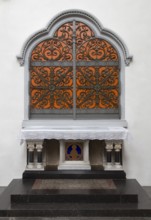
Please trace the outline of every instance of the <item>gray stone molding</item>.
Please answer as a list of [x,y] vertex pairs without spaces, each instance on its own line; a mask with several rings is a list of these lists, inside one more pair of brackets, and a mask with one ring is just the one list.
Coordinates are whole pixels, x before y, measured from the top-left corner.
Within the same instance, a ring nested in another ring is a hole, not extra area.
[[126,66],[128,66],[132,60],[132,56],[129,55],[129,52],[125,44],[121,38],[116,34],[112,31],[108,29],[105,29],[100,23],[97,18],[96,18],[90,14],[82,10],[68,10],[60,13],[51,20],[46,28],[39,31],[34,34],[28,38],[24,44],[20,54],[17,58],[21,66],[25,65],[24,64],[27,50],[36,40],[41,38],[47,35],[56,23],[61,21],[73,18],[77,18],[86,19],[94,25],[99,32],[101,34],[112,39],[112,40],[116,42],[121,49],[123,53],[124,61]]

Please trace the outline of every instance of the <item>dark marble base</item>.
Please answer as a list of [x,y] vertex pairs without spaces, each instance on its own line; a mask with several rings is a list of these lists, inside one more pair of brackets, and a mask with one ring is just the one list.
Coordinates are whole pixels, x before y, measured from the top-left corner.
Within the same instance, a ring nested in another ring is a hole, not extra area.
[[[15,185],[18,186],[16,190],[17,191],[12,192],[11,197],[11,203],[45,203],[137,203],[138,199],[137,190],[136,191],[137,186],[136,182],[132,180],[131,181],[121,180],[113,180],[115,187],[114,189],[103,189],[99,188],[98,183],[94,181],[93,190],[91,187],[86,189],[74,189],[74,181],[78,182],[75,180],[76,179],[72,180],[73,184],[73,189],[68,189],[68,187],[61,189],[60,187],[57,189],[36,189],[32,189],[33,183],[34,185],[35,180],[25,180],[24,179],[23,184],[28,184],[28,186],[25,191],[24,185],[22,188],[20,185],[20,181],[15,180]],[[96,190],[95,188],[94,190],[95,186],[96,184]],[[82,188],[82,183],[81,186]]]
[[98,179],[126,179],[126,173],[123,171],[115,171],[97,170],[70,170],[60,170],[56,171],[25,171],[23,174],[23,179],[60,179]]
[[92,165],[91,163],[91,169],[92,171],[95,170],[103,171],[104,169],[103,165]]
[[[78,217],[89,217],[112,216],[114,217],[119,216],[125,216],[151,217],[151,201],[145,192],[136,180],[114,180],[117,189],[112,191],[114,192],[104,190],[99,192],[99,195],[95,194],[96,196],[96,200],[95,202],[94,191],[89,190],[84,192],[79,192],[80,198],[76,197],[76,199],[72,201],[77,192],[71,191],[62,191],[58,190],[54,191],[49,191],[33,190],[32,187],[35,180],[29,179],[24,180],[20,179],[21,180],[13,180],[0,197],[0,217]],[[138,202],[134,201],[129,201],[128,198],[129,195],[138,195]],[[102,198],[110,195],[110,202],[104,203]],[[121,195],[121,199],[117,201],[117,195]],[[93,201],[89,200],[89,196],[93,196]],[[83,196],[88,199],[89,201],[83,200]],[[62,200],[55,200],[60,197]],[[22,196],[25,196],[24,199],[21,200]],[[15,194],[16,198],[12,198]],[[50,196],[54,196],[55,194],[56,198]],[[70,197],[72,194],[72,199]],[[97,200],[100,199],[100,201]]]
[[45,168],[45,171],[57,171],[58,170],[58,166],[56,165],[49,165],[45,166],[44,170]]

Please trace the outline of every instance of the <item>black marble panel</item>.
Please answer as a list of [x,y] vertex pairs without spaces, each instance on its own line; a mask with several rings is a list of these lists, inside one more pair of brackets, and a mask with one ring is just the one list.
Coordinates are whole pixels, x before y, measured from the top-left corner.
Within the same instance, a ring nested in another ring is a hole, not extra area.
[[63,170],[59,170],[57,171],[25,171],[23,174],[23,179],[71,179],[93,179],[113,179],[126,179],[126,173],[123,171],[115,171],[97,170]]
[[[72,180],[73,188],[70,188],[66,187],[64,182],[69,182],[65,180],[64,181],[59,179],[57,181],[52,179],[53,180],[49,181],[47,181],[46,188],[40,189],[33,189],[34,187],[33,186],[35,182],[35,180],[33,184],[30,180],[31,184],[30,188],[27,188],[27,191],[17,188],[16,192],[14,191],[11,196],[11,202],[14,203],[59,203],[64,202],[68,203],[72,202],[83,203],[129,203],[137,202],[138,200],[137,190],[132,186],[134,185],[133,181],[129,183],[129,184],[128,188],[127,187],[127,181],[125,180],[109,180],[103,181],[104,183],[109,181],[110,182],[106,185],[113,183],[113,186],[108,189],[104,188],[104,189],[101,188],[101,184],[99,180],[93,180],[93,188],[92,187],[92,183],[88,184],[87,185],[87,189],[83,189],[82,179],[78,180],[79,179],[74,179]],[[56,182],[62,183],[63,184],[63,188],[62,189],[60,184],[58,184],[58,188],[52,189],[48,189],[48,188],[47,184],[50,182],[53,186],[53,182],[57,184]],[[83,181],[91,182],[90,180],[86,180],[84,179]],[[78,185],[78,189],[76,189],[76,184],[79,183]],[[24,179],[23,183],[29,181],[25,180]],[[81,189],[80,190],[79,185],[81,185]],[[127,188],[126,192],[124,187],[125,188]],[[37,181],[40,182],[42,181]]]

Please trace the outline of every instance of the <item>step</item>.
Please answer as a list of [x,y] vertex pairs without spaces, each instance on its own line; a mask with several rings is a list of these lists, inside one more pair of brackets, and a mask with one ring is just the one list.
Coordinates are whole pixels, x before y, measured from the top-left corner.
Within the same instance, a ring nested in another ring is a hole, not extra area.
[[77,194],[75,190],[75,192],[69,192],[71,193],[61,192],[60,194],[56,193],[54,194],[53,192],[48,194],[43,194],[39,195],[35,194],[25,195],[19,195],[15,194],[11,195],[11,203],[20,203],[18,204],[25,203],[23,204],[28,203],[26,204],[33,203],[137,203],[138,199],[138,198],[137,194],[129,194],[125,195],[119,194],[106,194],[99,191],[89,193],[83,192],[77,192]]
[[[132,202],[126,202],[126,201],[122,203],[114,202],[107,203],[99,202],[94,203],[90,202],[83,202],[85,203],[79,202],[57,202],[41,203],[41,201],[33,203],[14,203],[16,202],[11,203],[11,199],[10,199],[12,195],[31,195],[33,192],[33,184],[35,183],[35,179],[14,179],[5,190],[0,197],[0,217],[4,218],[5,217],[13,218],[18,217],[29,217],[33,219],[36,217],[48,217],[46,218],[55,217],[68,217],[66,218],[73,217],[78,217],[78,219],[90,217],[99,217],[109,216],[114,217],[131,217],[151,217],[151,199],[147,195],[140,185],[136,180],[123,180],[119,179],[114,180],[117,187],[116,192],[121,195],[138,194],[138,203]],[[43,190],[36,190],[34,195],[47,195],[42,193]],[[67,191],[65,194],[67,195]]]
[[121,183],[127,184],[125,180],[119,181],[120,180],[104,179],[48,179],[50,180],[44,179],[35,179],[31,184],[30,189],[24,190],[16,190],[16,192],[13,192],[11,196],[11,203],[59,203],[63,202],[68,203],[111,203],[137,203],[138,199],[137,191],[134,189],[128,188],[126,192],[124,192]]
[[101,170],[80,170],[67,170],[49,171],[30,171],[26,170],[23,174],[23,179],[126,179],[126,174],[123,170],[119,170],[115,171],[116,170],[111,171]]

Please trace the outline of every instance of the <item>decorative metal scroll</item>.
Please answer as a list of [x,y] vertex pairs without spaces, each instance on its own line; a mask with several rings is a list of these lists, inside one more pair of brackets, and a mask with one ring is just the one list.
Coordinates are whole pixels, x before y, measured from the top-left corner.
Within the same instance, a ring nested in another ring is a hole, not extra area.
[[32,51],[30,62],[30,104],[31,112],[37,112],[47,110],[47,112],[59,112],[62,114],[69,112],[76,118],[76,114],[80,114],[80,112],[88,112],[94,114],[95,112],[114,112],[118,113],[119,105],[119,60],[117,51],[109,42],[103,39],[96,38],[94,32],[85,23],[74,21],[72,22],[66,23],[59,27],[54,34],[54,37],[40,42]]
[[93,60],[110,61],[116,61],[118,60],[118,56],[116,51],[107,41],[95,38],[85,42],[77,48],[77,60],[86,60],[88,61]]
[[45,61],[49,60],[56,61],[56,60],[61,61],[65,61],[72,60],[72,51],[71,47],[67,45],[63,42],[62,42],[57,39],[49,39],[51,40],[46,40],[42,42],[33,50],[32,55],[32,61]]
[[84,108],[88,108],[92,109],[99,108],[103,109],[106,108],[118,108],[118,98],[119,94],[118,87],[118,67],[100,67],[96,66],[98,67],[78,67],[77,70],[77,108],[83,109]]
[[59,67],[32,67],[31,70],[31,76],[32,74],[31,82],[31,86],[32,108],[41,109],[71,109],[73,105],[72,90],[73,92],[72,81],[72,67],[64,67],[64,68],[57,66]]

